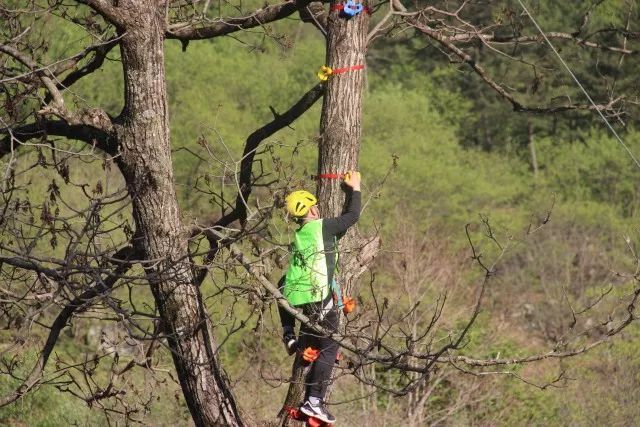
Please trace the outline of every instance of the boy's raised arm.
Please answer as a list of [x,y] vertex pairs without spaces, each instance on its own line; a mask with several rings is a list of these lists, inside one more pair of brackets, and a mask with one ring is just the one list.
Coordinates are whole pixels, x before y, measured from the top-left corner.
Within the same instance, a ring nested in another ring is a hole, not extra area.
[[344,183],[352,190],[350,195],[348,195],[349,200],[346,211],[338,217],[323,219],[323,227],[325,231],[331,234],[338,235],[346,232],[348,228],[355,224],[359,219],[361,207],[361,194],[360,190],[361,186],[361,180],[360,173],[356,171],[350,171],[345,174]]

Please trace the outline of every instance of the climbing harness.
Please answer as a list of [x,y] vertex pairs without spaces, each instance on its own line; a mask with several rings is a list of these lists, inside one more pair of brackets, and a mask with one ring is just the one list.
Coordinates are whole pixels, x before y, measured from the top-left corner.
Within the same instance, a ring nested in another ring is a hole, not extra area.
[[640,163],[612,126],[604,115],[597,106],[591,97],[578,79],[553,45],[525,5],[522,0],[517,0],[526,14],[549,46],[584,94],[605,123],[606,125],[615,137],[635,163],[638,168],[640,168]]
[[319,80],[323,82],[327,81],[330,76],[337,74],[364,69],[364,64],[359,64],[361,65],[356,65],[348,67],[334,69],[325,65],[321,66],[319,72],[318,70],[317,76]]

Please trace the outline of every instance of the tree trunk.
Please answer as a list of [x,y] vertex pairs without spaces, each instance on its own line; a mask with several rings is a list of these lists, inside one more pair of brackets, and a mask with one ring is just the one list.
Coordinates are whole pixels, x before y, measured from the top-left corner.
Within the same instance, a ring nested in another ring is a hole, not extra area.
[[216,357],[216,347],[188,259],[187,236],[182,226],[174,185],[169,134],[169,122],[165,81],[163,36],[164,32],[164,8],[152,2],[130,0],[119,5],[124,10],[135,10],[136,17],[122,32],[121,52],[125,83],[125,107],[119,119],[118,136],[121,152],[118,164],[125,178],[132,201],[134,219],[136,226],[136,245],[146,260],[144,267],[154,296],[187,405],[197,426],[228,425],[234,426],[242,424],[231,390]]
[[[327,83],[321,116],[318,167],[319,174],[330,173],[340,173],[358,169],[358,165],[362,128],[362,97],[365,81],[366,68],[334,75],[330,77]],[[334,11],[329,14],[327,25],[327,38],[326,59],[327,65],[335,69],[366,65],[366,44],[369,22],[369,14],[364,11],[355,17],[348,19],[341,17],[338,12]],[[346,294],[351,294],[354,283],[363,270],[357,266],[360,262],[353,251],[362,247],[367,240],[358,237],[354,226],[340,241],[342,267],[338,274],[337,280]],[[331,179],[320,179],[317,190],[320,212],[323,217],[332,217],[340,215],[344,208],[346,202],[344,193],[341,188],[341,180]]]
[[[320,128],[321,137],[319,146],[318,169],[319,173],[342,173],[351,169],[357,169],[361,139],[362,95],[366,69],[359,69],[330,76],[327,82],[321,115]],[[328,16],[326,59],[327,65],[335,69],[365,65],[366,43],[369,15],[364,12],[357,16],[348,20],[339,16],[338,12],[334,11]],[[341,180],[331,179],[320,179],[318,185],[319,208],[323,217],[337,216],[342,212],[345,200],[340,187]]]
[[[358,161],[361,137],[362,99],[366,69],[359,69],[331,75],[326,84],[320,123],[320,135],[318,166],[318,174],[334,174],[358,169]],[[334,70],[365,65],[366,46],[369,18],[369,14],[364,12],[350,19],[342,18],[337,11],[331,11],[328,18],[327,30],[326,64]],[[354,226],[340,241],[341,253],[340,261],[341,267],[337,279],[347,294],[351,293],[353,284],[376,254],[379,243],[378,239],[363,239],[358,237]],[[345,205],[345,194],[341,188],[341,179],[319,179],[317,191],[321,217],[332,217],[340,215]],[[296,357],[292,370],[292,377],[284,407],[297,407],[304,395],[306,370],[302,365],[300,358]],[[353,249],[363,246],[364,241],[369,243],[368,247],[372,251],[365,251],[371,256],[358,257]],[[288,420],[281,411],[281,425],[288,425]]]

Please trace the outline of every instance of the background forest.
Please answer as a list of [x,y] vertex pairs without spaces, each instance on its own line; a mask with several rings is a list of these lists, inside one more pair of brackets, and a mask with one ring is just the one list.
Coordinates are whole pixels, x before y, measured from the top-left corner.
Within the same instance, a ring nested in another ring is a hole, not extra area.
[[[622,302],[635,284],[621,274],[634,273],[637,247],[640,170],[592,110],[540,114],[516,112],[465,67],[449,60],[433,43],[410,30],[393,33],[368,48],[361,163],[365,204],[359,230],[382,236],[382,251],[361,280],[358,308],[367,314],[382,300],[392,316],[401,317],[417,300],[421,303],[406,320],[408,328],[427,322],[434,304],[447,294],[447,304],[440,321],[452,329],[467,318],[482,271],[473,260],[465,225],[490,261],[500,254],[486,234],[486,223],[505,250],[462,353],[485,358],[511,358],[548,351],[578,324],[592,337],[606,337],[610,312],[627,308]],[[332,394],[332,410],[342,425],[640,425],[640,327],[636,322],[610,340],[578,356],[478,371],[443,364],[432,372],[427,382],[402,397],[386,391],[405,380],[396,371],[366,367],[380,387],[363,384],[347,373],[339,376]],[[214,40],[183,45],[174,39],[165,42],[173,162],[181,213],[188,224],[222,216],[214,190],[236,173],[246,137],[274,117],[270,109],[284,111],[317,82],[316,71],[324,62],[324,41],[317,29],[292,18]],[[59,379],[0,409],[0,425],[121,425],[125,416],[146,425],[190,425],[191,420],[165,347],[154,354],[154,371],[139,370],[122,378],[118,403],[86,402],[73,394],[84,386]],[[243,294],[227,289],[207,302],[220,344],[220,356],[242,410],[257,420],[274,419],[286,394],[290,363],[283,348],[275,304],[262,305]],[[564,43],[560,52],[595,99],[604,99],[613,86],[625,95],[625,114],[610,119],[632,152],[640,156],[637,106],[639,86],[637,57]],[[252,207],[272,203],[267,184],[277,180],[314,189],[320,102],[292,124],[266,140],[257,154],[259,178]],[[534,100],[587,103],[547,46],[538,45],[538,74],[534,79],[522,71],[522,62],[504,61],[477,48],[476,60],[499,79],[516,83],[514,90]],[[112,348],[108,342],[119,327],[94,321],[89,314],[76,317],[60,339],[46,372],[53,377],[60,367],[58,360],[83,362],[99,352],[112,354],[95,365],[95,376],[106,375],[108,364],[137,358],[135,346]],[[71,103],[99,105],[115,116],[120,111],[123,88],[118,49],[114,49],[101,69],[76,84],[66,96]],[[0,354],[4,365],[13,364],[27,373],[45,333],[22,323],[0,299]],[[32,201],[62,198],[68,206],[87,202],[77,189],[55,189],[64,179],[56,168],[26,170],[43,152],[33,147],[17,157],[21,192]],[[545,31],[574,28],[590,2],[562,2],[539,0],[530,4]],[[81,49],[85,35],[66,20],[53,18],[41,23],[37,30],[49,36],[50,48],[42,59],[66,57]],[[122,187],[122,178],[100,162],[70,157],[67,166],[71,182],[86,184],[87,191]],[[639,10],[634,1],[610,0],[595,3],[588,25],[606,27],[638,26]],[[263,234],[284,247],[293,228],[277,210]],[[509,20],[516,5],[506,2],[483,11],[496,20]],[[4,376],[0,378],[0,396],[12,391],[20,381]],[[218,283],[214,274],[201,285],[215,295]],[[149,291],[140,291],[139,304],[153,304]],[[280,265],[268,276],[275,284],[284,266]],[[39,243],[55,252],[57,246],[48,239]],[[10,278],[2,276],[0,288],[10,288]],[[44,312],[39,322],[51,322]]]

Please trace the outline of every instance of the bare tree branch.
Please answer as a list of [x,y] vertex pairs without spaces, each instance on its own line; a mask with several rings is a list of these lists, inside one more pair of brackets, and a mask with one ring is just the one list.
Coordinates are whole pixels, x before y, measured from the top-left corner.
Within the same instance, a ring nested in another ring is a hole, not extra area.
[[[63,90],[71,86],[83,77],[92,73],[102,66],[107,55],[119,42],[122,36],[111,39],[104,43],[94,45],[87,48],[80,53],[68,59],[62,63],[53,70],[54,74],[58,75],[76,66],[80,61],[94,51],[95,53],[94,57],[86,64],[81,68],[75,70],[67,75],[62,82],[57,83],[58,89]],[[45,103],[50,101],[50,94],[45,99]]]
[[58,271],[50,268],[45,267],[37,263],[31,259],[24,259],[17,257],[11,257],[0,255],[0,266],[4,263],[21,269],[26,270],[33,271],[39,274],[42,274],[52,279],[59,281],[65,280],[66,276]]
[[84,124],[70,124],[62,120],[53,120],[43,119],[36,122],[11,129],[11,128],[0,129],[0,134],[4,134],[8,136],[0,140],[0,158],[10,153],[25,142],[31,139],[44,137],[49,135],[54,136],[60,136],[70,139],[82,141],[103,151],[111,155],[117,155],[117,146],[114,133],[106,132],[102,128]]
[[[247,217],[247,202],[252,190],[252,182],[251,178],[254,158],[257,149],[262,141],[292,123],[311,107],[324,94],[324,87],[323,83],[319,83],[306,93],[292,106],[282,114],[274,113],[274,119],[270,122],[255,131],[247,138],[240,166],[238,181],[238,192],[234,209],[218,220],[209,228],[217,228],[226,227],[238,219],[244,223]],[[205,263],[210,262],[219,248],[220,242],[219,236],[205,232],[210,245],[210,249],[205,258]],[[202,268],[195,282],[200,284],[206,276],[207,270]],[[192,236],[199,234],[201,230],[194,230]]]
[[282,114],[277,113],[272,109],[274,116],[273,120],[255,131],[247,138],[240,167],[239,180],[238,182],[240,191],[236,199],[236,206],[233,211],[219,220],[216,225],[222,226],[226,226],[230,224],[235,220],[246,221],[247,211],[246,213],[247,199],[251,193],[251,179],[253,160],[257,149],[260,143],[280,130],[290,125],[305,112],[314,105],[317,100],[324,94],[324,84],[318,83],[306,93],[292,106],[287,111]]
[[[483,34],[476,32],[474,33],[458,34],[450,36],[444,36],[443,39],[450,42],[472,42],[475,40],[480,40],[484,42],[503,43],[513,44],[514,43],[541,43],[541,36],[521,35],[510,35],[510,36],[490,34]],[[627,55],[637,55],[640,51],[628,49],[624,47],[620,47],[610,46],[590,41],[570,33],[560,32],[546,32],[545,35],[550,39],[555,39],[568,40],[572,41],[576,44],[582,46]]]
[[[99,14],[107,21],[117,27],[122,28],[126,22],[126,16],[123,11],[116,7],[108,0],[75,0],[79,3],[88,6]],[[133,16],[129,16],[130,19],[135,17]]]
[[[70,111],[66,108],[62,94],[58,86],[54,80],[56,79],[55,75],[46,67],[40,68],[30,57],[11,46],[0,44],[0,52],[4,52],[17,60],[26,66],[38,76],[43,85],[47,89],[49,96],[43,102],[44,106],[37,114],[40,116],[53,115],[62,119],[71,126],[76,126],[80,125],[82,132],[78,132],[78,128],[65,129],[61,122],[56,121],[48,122],[51,126],[53,132],[64,132],[81,136],[86,135],[87,128],[82,126],[94,127],[98,130],[105,132],[110,132],[113,128],[113,124],[110,117],[103,110],[96,108],[91,108],[82,110],[75,112]],[[0,154],[6,154],[7,146],[10,149],[13,140],[9,138],[8,145],[6,140],[0,144]],[[33,134],[36,130],[31,125],[27,125],[25,130],[29,133]],[[2,129],[2,133],[11,135],[13,131],[9,129]],[[47,99],[53,99],[53,104],[47,103]],[[76,80],[82,76],[73,76]],[[109,149],[108,144],[105,144],[105,149]],[[89,141],[93,141],[93,135]]]
[[324,7],[322,2],[318,1],[314,1],[305,7],[300,9],[299,14],[302,21],[304,22],[313,24],[326,37],[327,29],[327,22],[328,16],[327,12]]
[[112,258],[120,260],[113,273],[109,274],[102,280],[92,286],[64,307],[64,309],[60,312],[51,326],[50,331],[39,358],[36,364],[29,375],[15,391],[1,398],[0,399],[0,407],[5,406],[15,401],[35,387],[42,381],[43,373],[50,355],[54,348],[61,332],[66,326],[68,321],[78,309],[85,307],[92,302],[95,298],[107,294],[124,273],[133,265],[126,261],[130,259],[134,256],[134,249],[130,245],[121,249]]
[[287,17],[299,10],[306,8],[312,2],[309,0],[291,0],[274,5],[270,5],[258,10],[247,16],[230,18],[223,18],[215,20],[204,18],[195,21],[170,24],[167,29],[165,36],[168,39],[175,39],[183,41],[208,39],[232,33],[238,31],[263,25],[267,23]]
[[[573,104],[551,107],[536,107],[524,105],[488,74],[485,69],[481,66],[468,54],[451,42],[448,37],[443,35],[440,31],[433,29],[412,15],[402,17],[406,22],[430,38],[436,41],[442,48],[456,56],[464,63],[468,65],[484,82],[500,96],[511,103],[514,111],[519,112],[524,112],[536,114],[547,114],[575,110],[592,110],[611,111],[616,103],[622,98],[611,99],[607,104],[602,104],[594,106],[590,104]],[[395,7],[399,10],[406,11],[406,8],[397,0],[393,0]]]
[[[49,71],[45,69],[37,73],[39,78],[53,99],[55,108],[61,110],[64,108],[64,100],[52,78],[56,78]],[[26,66],[32,71],[34,71],[39,68],[36,63],[29,57],[11,46],[0,44],[0,52],[4,52],[17,60]]]

